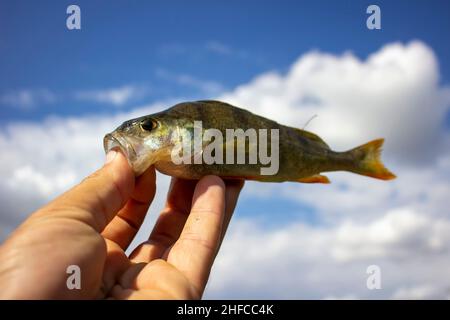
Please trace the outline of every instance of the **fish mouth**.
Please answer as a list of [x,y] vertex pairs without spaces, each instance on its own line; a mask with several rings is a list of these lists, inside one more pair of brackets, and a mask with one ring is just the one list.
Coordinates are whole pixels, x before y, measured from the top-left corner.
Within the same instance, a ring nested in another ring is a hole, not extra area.
[[110,150],[118,148],[124,153],[131,165],[137,158],[136,152],[132,145],[126,138],[119,134],[114,132],[115,133],[109,133],[105,135],[103,142],[105,153],[108,153]]

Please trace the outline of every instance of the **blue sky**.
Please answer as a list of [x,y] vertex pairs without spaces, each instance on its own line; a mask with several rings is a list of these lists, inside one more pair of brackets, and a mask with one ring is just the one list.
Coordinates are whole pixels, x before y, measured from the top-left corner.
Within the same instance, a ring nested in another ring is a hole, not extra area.
[[[448,83],[450,79],[450,47],[447,34],[442,30],[450,30],[450,4],[444,1],[381,1],[382,30],[370,31],[365,26],[367,17],[366,10],[371,1],[139,1],[1,1],[0,9],[0,98],[24,90],[38,93],[31,106],[19,107],[7,100],[0,101],[0,123],[20,121],[41,121],[49,116],[77,116],[89,114],[112,114],[156,101],[212,98],[224,91],[230,90],[260,74],[272,70],[287,72],[290,66],[300,55],[315,50],[338,55],[350,51],[363,59],[387,43],[398,41],[405,42],[418,39],[432,47],[439,61],[442,82]],[[129,85],[139,89],[133,96],[119,105],[87,99],[76,99],[77,94],[122,88]],[[313,209],[288,199],[283,199],[284,213],[277,221],[284,223],[301,211],[301,217],[311,222],[315,221]],[[257,202],[251,200],[240,204],[240,215],[247,216],[258,210],[260,216],[271,218],[273,202],[262,199]],[[69,31],[66,27],[66,7],[74,2],[81,7],[82,29]]]
[[[382,159],[398,177],[395,181],[385,182],[346,173],[327,173],[332,183],[328,185],[246,183],[231,228],[218,259],[207,297],[317,298],[338,297],[389,298],[448,297],[450,254],[450,216],[448,212],[450,189],[450,40],[450,1],[255,1],[50,1],[0,0],[0,150],[0,241],[5,238],[31,212],[75,184],[100,166],[104,159],[101,137],[128,118],[161,110],[177,102],[192,99],[219,98],[285,124],[300,127],[316,114],[307,129],[320,135],[335,150],[346,150],[378,137],[386,137]],[[137,242],[146,239],[158,212],[163,206],[169,178],[158,176],[158,192]],[[384,291],[368,291],[365,286],[367,265],[382,265],[387,279],[383,284]],[[81,30],[67,30],[66,9],[72,3],[81,7]],[[368,30],[366,9],[371,3],[381,7],[381,30]]]
[[[367,1],[136,1],[1,1],[0,6],[0,96],[26,89],[38,91],[48,90],[60,97],[57,101],[45,99],[30,108],[16,108],[4,100],[0,107],[0,118],[2,123],[14,120],[39,120],[49,115],[72,115],[118,111],[107,104],[73,99],[74,92],[122,87],[131,83],[141,89],[135,98],[123,104],[122,109],[166,98],[208,98],[218,91],[229,90],[263,72],[270,70],[286,71],[291,63],[301,54],[313,50],[339,54],[350,50],[362,59],[388,42],[420,39],[433,48],[441,65],[442,81],[450,81],[450,45],[445,30],[450,30],[450,4],[446,1],[377,1],[382,11],[382,30],[370,31],[365,28]],[[68,31],[65,25],[67,6],[73,3],[80,5],[82,16],[82,30]],[[188,77],[187,83],[176,81],[180,76]],[[200,82],[210,84],[205,87]]]

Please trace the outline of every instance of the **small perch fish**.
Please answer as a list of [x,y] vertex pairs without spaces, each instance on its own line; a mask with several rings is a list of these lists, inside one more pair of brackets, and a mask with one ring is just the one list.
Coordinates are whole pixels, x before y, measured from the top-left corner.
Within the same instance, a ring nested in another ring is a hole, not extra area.
[[[288,181],[308,183],[329,183],[328,178],[320,173],[332,171],[347,171],[383,180],[391,180],[396,176],[385,168],[380,159],[381,147],[385,139],[377,139],[345,152],[335,152],[318,136],[308,131],[282,125],[276,122],[220,101],[197,101],[178,104],[164,111],[126,121],[115,130],[104,137],[105,153],[114,148],[120,148],[126,156],[136,175],[140,175],[153,164],[158,171],[165,174],[186,179],[198,179],[206,175],[216,175],[226,178],[233,178],[271,182],[281,182]],[[226,159],[235,161],[198,162],[207,147],[205,143],[210,141],[200,140],[200,149],[191,153],[191,145],[196,145],[195,138],[196,129],[204,133],[210,128],[215,128],[215,150],[209,153],[214,159],[219,160],[222,153],[224,159],[228,151],[231,155]],[[262,170],[267,169],[267,163],[257,163],[251,155],[252,151],[257,151],[263,142],[266,147],[266,155],[277,155],[277,165],[275,174],[262,174]],[[240,129],[247,135],[239,142],[236,135],[232,140],[235,144],[230,146],[230,141],[218,140],[217,133],[227,136],[227,129]],[[173,150],[187,141],[189,148],[187,161],[176,163]],[[270,135],[251,136],[251,129],[265,133],[270,130]],[[246,163],[238,159],[239,150],[244,152]],[[195,126],[200,121],[201,127]],[[266,136],[268,141],[263,141]]]

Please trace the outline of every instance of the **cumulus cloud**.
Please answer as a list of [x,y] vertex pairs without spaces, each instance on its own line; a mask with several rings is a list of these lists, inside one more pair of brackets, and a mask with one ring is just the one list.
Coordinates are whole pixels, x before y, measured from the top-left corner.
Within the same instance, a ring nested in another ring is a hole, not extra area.
[[[291,126],[302,127],[312,115],[319,115],[306,128],[319,134],[336,150],[345,150],[379,136],[386,138],[385,162],[399,175],[397,180],[387,183],[345,173],[329,173],[333,184],[325,186],[314,186],[291,184],[261,188],[255,184],[248,184],[246,191],[254,197],[266,197],[271,194],[311,206],[321,222],[319,227],[301,222],[279,230],[268,230],[256,221],[236,222],[234,234],[230,235],[215,270],[208,297],[221,297],[225,291],[228,297],[315,298],[448,298],[450,279],[448,272],[449,258],[449,228],[448,197],[450,193],[450,154],[447,150],[449,134],[443,122],[450,105],[449,86],[440,86],[438,63],[431,49],[421,42],[413,42],[407,45],[389,44],[363,61],[348,53],[338,56],[313,51],[299,58],[286,74],[271,72],[259,76],[220,98]],[[380,265],[382,273],[382,290],[369,291],[366,286],[366,268],[372,264]],[[274,220],[281,213],[273,212]]]
[[344,221],[336,230],[335,238],[333,242],[332,254],[335,259],[341,261],[347,261],[359,259],[376,258],[384,258],[401,259],[413,255],[420,255],[422,258],[428,254],[441,253],[447,253],[450,246],[450,222],[446,219],[440,219],[415,212],[409,208],[402,208],[387,212],[383,217],[368,224],[359,224],[352,221]]
[[43,204],[80,181],[84,177],[101,166],[104,159],[104,154],[102,141],[104,134],[112,130],[125,120],[145,114],[151,113],[161,110],[164,106],[160,104],[137,108],[131,112],[121,113],[111,116],[93,116],[77,118],[67,118],[51,117],[40,123],[13,123],[5,125],[0,132],[0,148],[5,151],[0,154],[0,201],[2,205],[0,209],[0,239],[4,239],[9,232],[29,214]]
[[[243,203],[258,202],[259,198],[270,199],[278,210],[271,213],[274,220],[282,217],[285,200],[311,207],[317,217],[314,222],[299,218],[285,225],[273,226],[258,219],[261,209],[247,207],[255,213],[244,218],[238,209],[215,265],[206,294],[208,298],[448,298],[450,255],[450,215],[447,209],[450,192],[450,152],[441,146],[448,146],[449,136],[443,124],[444,115],[449,109],[449,88],[440,85],[438,63],[431,49],[421,42],[406,44],[389,44],[363,61],[348,53],[338,56],[317,52],[302,54],[285,75],[274,71],[265,73],[227,93],[220,94],[219,98],[289,125],[302,127],[312,115],[318,115],[306,128],[319,134],[335,149],[344,150],[381,136],[386,138],[385,162],[400,178],[389,183],[347,173],[330,173],[331,185],[272,184],[248,183],[242,195]],[[41,123],[10,123],[0,129],[0,148],[5,151],[0,154],[0,212],[0,235],[2,239],[33,210],[80,180],[103,162],[102,136],[124,120],[164,109],[169,103],[158,103],[115,115],[63,118],[49,118]],[[157,202],[151,210],[151,215],[135,243],[146,238],[158,208],[162,206],[169,178],[159,175]],[[382,290],[367,290],[367,267],[374,264],[380,266],[382,278]],[[176,77],[182,84],[195,86],[199,84],[183,77]]]
[[450,103],[450,88],[439,86],[439,71],[437,61],[431,49],[420,42],[413,42],[407,45],[397,43],[388,45],[362,61],[350,53],[337,56],[319,52],[311,52],[300,57],[291,67],[288,73],[283,75],[276,72],[265,73],[221,98],[235,104],[240,105],[265,116],[296,127],[302,127],[314,115],[318,115],[306,128],[317,133],[338,150],[348,149],[373,138],[385,137],[387,154],[403,163],[421,163],[434,160],[442,145],[442,130],[444,118]]
[[[448,254],[450,247],[450,222],[446,220],[435,221],[432,217],[421,215],[408,208],[390,211],[368,224],[345,221],[333,226],[314,226],[304,223],[294,223],[282,229],[271,229],[252,220],[243,219],[233,222],[233,226],[224,243],[213,273],[208,292],[208,298],[224,297],[229,298],[345,298],[417,298],[409,288],[411,284],[418,282],[421,286],[432,287],[422,294],[442,293],[442,287],[450,285],[450,275],[446,271],[450,258]],[[371,265],[380,266],[382,289],[373,291],[366,288],[367,268]]]

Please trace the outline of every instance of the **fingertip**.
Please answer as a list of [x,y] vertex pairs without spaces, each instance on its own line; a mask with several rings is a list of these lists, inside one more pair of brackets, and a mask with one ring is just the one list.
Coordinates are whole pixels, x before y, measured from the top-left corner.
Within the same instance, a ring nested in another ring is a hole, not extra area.
[[225,184],[223,180],[216,176],[210,175],[206,176],[199,180],[195,188],[194,194],[192,200],[192,206],[200,207],[205,208],[210,207],[214,207],[219,206],[221,211],[224,207],[225,197]]
[[133,177],[133,182],[134,180],[134,173],[126,157],[120,149],[116,148],[111,150],[107,153],[104,167],[108,167],[112,170],[116,172],[119,171],[122,175],[126,175],[128,177]]
[[211,197],[219,197],[224,196],[225,192],[225,183],[220,177],[212,175],[208,175],[200,179],[197,184],[195,190],[194,194],[194,198],[200,194],[208,193],[211,194]]
[[107,154],[106,155],[105,162],[105,166],[108,165],[115,165],[113,166],[122,165],[126,165],[131,171],[132,169],[126,157],[122,151],[118,148],[114,148],[110,150],[109,150]]
[[114,149],[111,150],[107,152],[109,153],[106,154],[105,163],[106,164],[113,162],[115,158],[117,155],[117,151]]
[[129,196],[135,187],[135,176],[133,171],[126,157],[120,149],[113,149],[108,152],[106,157],[106,161],[103,170],[106,170],[112,178],[112,182],[116,185],[125,200],[127,200]]
[[206,176],[205,176],[199,180],[198,185],[203,186],[217,186],[224,189],[225,187],[225,182],[218,176],[212,175],[208,175]]

